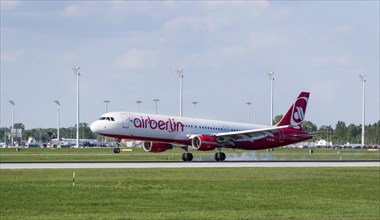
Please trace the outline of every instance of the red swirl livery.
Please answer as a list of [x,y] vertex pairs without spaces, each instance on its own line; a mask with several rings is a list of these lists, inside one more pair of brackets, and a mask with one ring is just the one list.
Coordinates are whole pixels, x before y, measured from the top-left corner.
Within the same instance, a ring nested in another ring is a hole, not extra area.
[[[204,151],[216,150],[214,158],[218,161],[224,161],[227,157],[222,151],[223,148],[229,148],[249,150],[255,150],[273,148],[296,143],[312,138],[312,135],[302,130],[302,124],[305,118],[306,109],[309,98],[309,92],[301,92],[295,101],[277,125],[273,126],[231,122],[193,118],[171,116],[128,112],[110,112],[101,116],[99,120],[93,122],[90,127],[93,132],[104,136],[116,138],[118,141],[122,139],[139,140],[143,141],[143,147],[145,151],[156,153],[162,152],[177,147],[185,150],[182,156],[182,161],[191,161],[194,157],[189,151],[190,149]],[[121,151],[118,146],[113,152],[118,153]]]

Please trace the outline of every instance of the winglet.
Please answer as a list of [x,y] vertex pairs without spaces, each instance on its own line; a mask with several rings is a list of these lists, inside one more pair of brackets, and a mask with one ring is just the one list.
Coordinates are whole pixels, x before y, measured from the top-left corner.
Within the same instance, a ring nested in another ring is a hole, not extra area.
[[281,120],[276,126],[292,125],[295,129],[301,129],[304,118],[305,117],[306,109],[309,98],[310,93],[308,92],[301,92],[294,103],[293,104],[286,113]]

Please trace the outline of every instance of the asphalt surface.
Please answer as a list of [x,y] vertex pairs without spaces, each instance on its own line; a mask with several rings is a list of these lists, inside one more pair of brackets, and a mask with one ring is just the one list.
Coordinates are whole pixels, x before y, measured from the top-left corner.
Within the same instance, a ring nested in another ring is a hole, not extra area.
[[218,162],[214,161],[206,162],[200,162],[196,161],[190,162],[174,162],[169,162],[41,162],[36,162],[20,163],[14,162],[4,163],[0,163],[0,169],[65,169],[98,168],[223,168],[254,167],[332,167],[380,167],[380,161],[232,161]]

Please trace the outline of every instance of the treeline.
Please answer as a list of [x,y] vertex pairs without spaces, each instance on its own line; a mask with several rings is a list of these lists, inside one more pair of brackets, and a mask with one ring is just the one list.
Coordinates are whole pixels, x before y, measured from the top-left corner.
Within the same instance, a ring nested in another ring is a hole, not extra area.
[[[315,133],[321,133],[313,137],[312,141],[316,141],[321,139],[325,139],[326,141],[330,141],[336,145],[342,145],[347,143],[351,143],[360,144],[361,142],[361,138],[362,126],[353,124],[352,123],[347,126],[345,122],[339,120],[334,127],[329,125],[323,125],[318,128],[316,124],[315,124],[310,121],[304,121],[302,126],[303,130],[308,132]],[[377,123],[371,124],[365,126],[365,145],[380,145],[380,119]],[[277,115],[274,120],[274,124],[277,124],[281,119],[284,115]]]
[[[314,136],[313,141],[324,139],[331,142],[336,145],[346,144],[346,142],[360,144],[361,142],[361,125],[350,124],[348,125],[342,121],[338,121],[335,126],[335,127],[323,125],[318,128],[317,125],[309,121],[305,121],[302,126],[304,131],[321,134]],[[14,125],[16,129],[22,129],[22,140],[27,141],[28,137],[33,137],[40,142],[47,142],[56,137],[57,128],[43,128],[25,129],[25,127],[21,122]],[[371,124],[365,126],[365,143],[368,145],[380,145],[380,120],[377,123]],[[101,136],[96,134],[91,131],[87,123],[79,123],[80,139],[93,139],[102,140]],[[76,124],[74,127],[60,128],[60,138],[76,138]],[[10,132],[10,128],[0,128],[0,143],[10,139],[6,136]],[[282,117],[282,115],[277,115],[274,120],[274,124],[278,123]],[[15,138],[20,141],[20,138]]]

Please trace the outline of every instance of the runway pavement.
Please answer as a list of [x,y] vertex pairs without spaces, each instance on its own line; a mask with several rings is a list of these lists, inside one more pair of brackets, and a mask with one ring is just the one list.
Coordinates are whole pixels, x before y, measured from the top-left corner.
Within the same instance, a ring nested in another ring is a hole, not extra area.
[[226,168],[249,167],[321,167],[380,167],[380,161],[239,161],[217,162],[199,162],[193,161],[195,162],[66,162],[38,163],[0,163],[0,169],[64,169],[97,168],[215,168],[222,167]]

